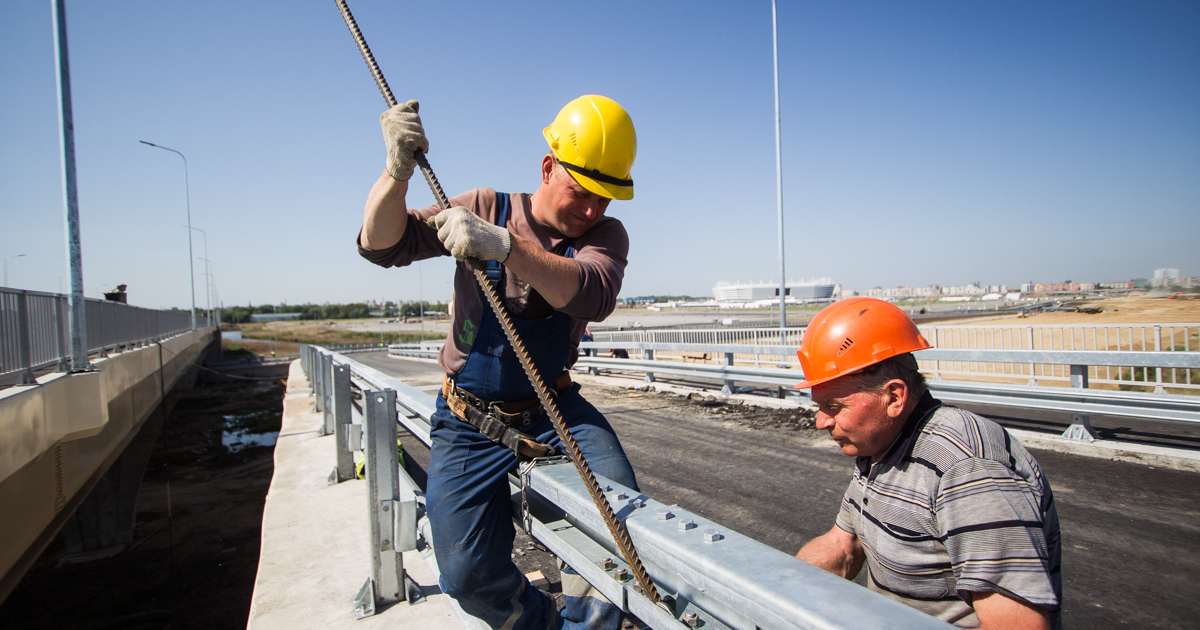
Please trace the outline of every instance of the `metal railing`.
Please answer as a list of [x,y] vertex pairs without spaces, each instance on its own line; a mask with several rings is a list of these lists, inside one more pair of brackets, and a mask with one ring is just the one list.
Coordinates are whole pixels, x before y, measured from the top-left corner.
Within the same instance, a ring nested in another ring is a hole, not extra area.
[[[675,601],[672,612],[652,604],[625,575],[628,571],[573,465],[557,457],[522,466],[520,474],[509,478],[515,516],[532,535],[623,610],[635,614],[652,628],[685,630],[696,627],[722,629],[950,628],[940,621],[673,505],[669,506],[601,477],[601,485],[626,525],[654,582]],[[325,415],[324,434],[336,434],[336,466],[327,482],[336,483],[353,477],[352,450],[366,450],[372,574],[356,599],[356,615],[373,614],[377,607],[399,601],[419,602],[419,594],[404,571],[402,551],[420,549],[436,580],[439,576],[421,492],[398,463],[395,446],[397,423],[428,446],[434,397],[344,356],[312,346],[302,347],[302,364],[312,383],[315,407]],[[486,627],[449,601],[464,628]],[[405,352],[428,352],[401,348]]]
[[[1013,325],[991,326],[975,324],[966,325],[918,326],[922,333],[935,348],[946,349],[1105,351],[1164,353],[1200,351],[1200,324],[1151,323],[1115,325]],[[602,348],[613,348],[621,342],[688,344],[736,344],[748,346],[798,346],[803,335],[804,327],[787,329],[786,343],[781,344],[779,329],[724,329],[604,331],[594,334],[594,341]],[[925,359],[929,354],[917,354],[922,370],[935,375],[1002,380],[1019,380],[1035,386],[1041,381],[1068,382],[1073,378],[1067,363],[1027,363],[982,360],[974,361]],[[1091,364],[1088,374],[1090,383],[1150,388],[1162,394],[1167,387],[1183,390],[1200,390],[1200,371],[1194,368],[1144,365]],[[733,363],[761,366],[765,362],[796,368],[800,367],[794,349],[790,352],[752,352],[748,350],[734,350]],[[721,361],[724,357],[703,357],[695,351],[662,351],[660,357],[696,361]]]
[[[922,332],[935,348],[958,349],[1074,351],[1089,351],[1135,353],[1161,353],[1194,352],[1200,350],[1200,324],[1151,323],[1134,325],[986,326],[973,325],[922,327]],[[1093,364],[1088,373],[1089,382],[1122,386],[1149,387],[1160,393],[1168,387],[1184,390],[1200,390],[1200,370],[1190,367],[1172,367],[1150,364],[1111,364]],[[932,365],[925,363],[922,367],[936,374],[1026,379],[1031,385],[1043,381],[1068,381],[1073,377],[1067,365],[1059,363],[976,361],[939,361]]]
[[390,345],[385,342],[371,342],[369,343],[349,343],[327,344],[321,344],[322,348],[344,354],[349,353],[376,351],[385,349]]
[[[33,382],[34,371],[52,366],[65,370],[70,361],[69,296],[42,292],[0,288],[0,377],[20,373],[22,385]],[[140,345],[190,330],[191,320],[187,312],[155,310],[88,298],[85,303],[87,350],[105,356],[108,351],[124,347]],[[208,326],[207,318],[197,316],[197,326]]]
[[[1200,396],[1090,389],[1089,373],[1114,365],[1141,369],[1200,370],[1200,352],[1154,352],[1058,350],[1006,350],[933,348],[915,353],[924,371],[930,371],[927,366],[948,363],[1042,364],[1060,366],[1069,376],[1071,387],[1067,388],[949,380],[934,372],[927,385],[935,395],[946,401],[1046,409],[1083,414],[1100,414],[1173,421],[1200,422]],[[734,360],[741,350],[760,357],[795,356],[796,346],[741,346],[734,344],[679,344],[616,342],[587,342],[581,344],[582,349],[623,349],[631,355],[628,359],[581,356],[574,367],[587,369],[632,370],[646,373],[645,381],[653,382],[655,373],[661,373],[723,380],[723,393],[742,391],[737,382],[763,384],[790,390],[804,379],[799,367],[760,367],[736,364]],[[701,355],[706,357],[703,362],[689,363],[679,359],[663,360],[668,353],[676,356]]]
[[[935,348],[915,353],[929,377],[928,386],[936,396],[948,402],[1046,409],[1084,415],[1100,414],[1169,421],[1200,422],[1200,396],[1141,392],[1092,389],[1089,374],[1115,366],[1141,370],[1200,370],[1200,352],[1080,351],[955,349]],[[775,387],[782,394],[790,391],[805,378],[799,366],[784,362],[788,356],[794,357],[797,346],[758,346],[731,344],[608,342],[581,342],[580,349],[592,351],[592,356],[580,356],[574,367],[581,369],[644,372],[646,382],[655,382],[655,373],[720,380],[725,394],[761,388],[738,386],[738,382]],[[1053,365],[1068,375],[1070,388],[951,380],[928,367],[956,363]],[[392,346],[388,352],[394,356],[435,357],[436,351],[405,346]],[[738,356],[755,356],[774,367],[737,363]],[[625,350],[630,358],[612,358],[595,355],[613,349]]]

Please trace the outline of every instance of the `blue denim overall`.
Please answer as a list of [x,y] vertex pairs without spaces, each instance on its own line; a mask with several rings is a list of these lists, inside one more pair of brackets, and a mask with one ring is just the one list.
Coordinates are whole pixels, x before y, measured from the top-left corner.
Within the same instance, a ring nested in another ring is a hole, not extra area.
[[[426,498],[442,591],[455,599],[464,610],[495,629],[540,630],[545,628],[618,629],[622,612],[614,605],[591,597],[567,597],[561,619],[553,619],[554,601],[533,587],[511,560],[515,533],[507,474],[514,471],[518,461],[513,452],[483,436],[475,427],[455,417],[439,392],[432,421],[432,447]],[[454,378],[458,386],[485,400],[511,403],[537,397],[493,312],[486,307],[465,366]],[[636,490],[636,480],[620,443],[604,416],[579,394],[579,384],[573,384],[557,396],[558,408],[593,471]],[[552,385],[565,369],[570,343],[571,317],[558,311],[546,319],[512,321],[543,381]],[[561,442],[544,412],[538,422],[522,431],[562,453]]]

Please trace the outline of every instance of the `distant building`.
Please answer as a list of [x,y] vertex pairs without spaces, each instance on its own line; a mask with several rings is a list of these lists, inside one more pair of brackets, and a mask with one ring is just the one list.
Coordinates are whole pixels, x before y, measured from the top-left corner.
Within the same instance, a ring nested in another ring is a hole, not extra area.
[[1162,268],[1160,269],[1156,269],[1154,273],[1154,279],[1159,280],[1167,279],[1167,280],[1179,278],[1179,268]]
[[886,288],[876,287],[860,293],[863,295],[886,300],[927,299],[932,299],[939,296],[962,297],[982,296],[988,294],[1003,294],[1008,293],[1008,288],[1004,285],[992,285],[982,286],[977,282],[966,285],[958,286],[944,286],[933,284],[922,287],[904,287]]
[[1196,277],[1188,276],[1177,276],[1171,277],[1155,278],[1149,281],[1149,286],[1157,288],[1165,288],[1190,289],[1200,284]]
[[1021,286],[1021,293],[1069,293],[1092,292],[1096,291],[1102,286],[1098,284],[1090,282],[1078,282],[1066,281],[1055,283],[1023,283]]
[[[726,302],[747,302],[775,298],[779,297],[779,283],[737,283],[719,282],[713,288],[714,297],[717,301]],[[823,300],[833,297],[835,285],[831,278],[826,277],[802,282],[789,282],[785,284],[785,295],[790,298],[798,300]]]

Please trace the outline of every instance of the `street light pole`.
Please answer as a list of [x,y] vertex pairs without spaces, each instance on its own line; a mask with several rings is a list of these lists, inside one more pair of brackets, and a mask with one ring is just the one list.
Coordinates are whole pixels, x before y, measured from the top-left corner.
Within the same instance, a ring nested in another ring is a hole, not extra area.
[[196,257],[206,262],[205,272],[206,274],[206,287],[207,291],[206,300],[206,316],[211,326],[212,322],[212,307],[211,280],[212,276],[211,267],[211,261],[205,257]]
[[206,233],[203,229],[187,226],[183,226],[192,230],[200,232],[203,236],[204,248],[204,260],[210,265],[207,269],[206,284],[206,308],[211,325],[212,313],[212,307],[211,262],[208,258],[207,245],[207,238]]
[[86,309],[82,268],[81,239],[77,195],[73,116],[70,82],[68,45],[65,9],[65,0],[55,0],[52,6],[52,18],[54,30],[56,71],[58,93],[65,223],[66,223],[67,268],[70,274],[71,285],[70,306],[68,317],[71,351],[70,372],[91,371],[88,359],[86,336]]
[[775,136],[776,162],[777,203],[778,227],[778,244],[780,264],[780,300],[779,304],[780,312],[780,345],[786,345],[786,272],[784,242],[781,155],[778,54],[777,13],[776,0],[772,0],[774,71]]
[[26,254],[17,254],[19,255],[10,256],[5,258],[3,264],[3,287],[9,287],[8,270],[8,262],[9,260],[26,256]]
[[189,253],[189,270],[191,293],[191,331],[196,329],[195,311],[196,307],[195,302],[195,294],[193,248],[192,243],[190,208],[190,188],[188,178],[188,174],[186,157],[179,151],[142,140],[138,140],[143,144],[175,153],[183,159],[185,175],[185,197],[187,205],[187,218]]

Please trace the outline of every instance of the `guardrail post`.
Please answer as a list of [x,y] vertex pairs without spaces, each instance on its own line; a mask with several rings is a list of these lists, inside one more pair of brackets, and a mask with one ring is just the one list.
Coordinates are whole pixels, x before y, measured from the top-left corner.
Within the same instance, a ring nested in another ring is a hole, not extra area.
[[[1037,386],[1038,384],[1036,377],[1036,368],[1034,363],[1029,363],[1030,371],[1030,377],[1028,381],[1028,386]],[[1027,328],[1029,343],[1029,350],[1035,350],[1034,344],[1033,326],[1028,326]]]
[[[654,360],[654,349],[644,349],[644,358],[649,361]],[[655,377],[653,372],[648,370],[645,374],[644,382],[649,383],[655,382]]]
[[28,303],[28,294],[23,291],[18,294],[18,340],[19,360],[23,369],[21,376],[20,385],[26,385],[37,384],[32,369],[33,364]]
[[[1163,383],[1162,376],[1162,367],[1156,367],[1156,385],[1153,393],[1166,393]],[[1153,326],[1155,341],[1155,352],[1161,352],[1161,326],[1157,325]]]
[[314,398],[313,403],[313,412],[323,412],[323,408],[324,401],[323,394],[324,384],[322,380],[323,376],[322,366],[324,353],[320,352],[314,353],[313,367],[313,371],[310,377],[312,381]]
[[[722,393],[728,395],[736,392],[736,387],[734,381],[730,379],[725,379],[723,388],[721,389]],[[731,351],[724,353],[724,360],[723,365],[728,366],[732,366],[734,362],[734,355]]]
[[331,435],[334,431],[334,417],[332,405],[333,389],[333,370],[334,366],[332,354],[322,355],[321,369],[322,387],[322,409],[324,422],[319,431],[319,435]]
[[1071,365],[1070,368],[1071,388],[1089,388],[1089,381],[1088,366],[1084,365]]
[[[1095,441],[1097,436],[1090,423],[1090,415],[1084,414],[1074,414],[1073,422],[1062,435],[1069,439],[1091,442]],[[1071,388],[1084,389],[1088,388],[1089,383],[1088,366],[1084,365],[1070,365]]]
[[64,300],[63,296],[59,295],[54,298],[55,309],[56,333],[56,350],[58,355],[58,363],[56,371],[63,372],[68,372],[70,369],[70,349],[66,321],[67,317],[64,311]]
[[349,442],[350,433],[349,426],[352,421],[350,375],[350,367],[345,365],[334,365],[332,377],[332,415],[334,423],[336,466],[328,478],[329,484],[332,485],[355,478],[353,456],[354,446]]
[[400,484],[398,459],[396,394],[394,390],[363,391],[364,416],[366,476],[368,484],[368,504],[370,519],[371,574],[355,599],[355,615],[360,619],[374,614],[384,606],[406,600],[412,605],[420,600],[420,590],[408,577],[404,569],[402,552],[396,543],[397,523],[401,518]]

